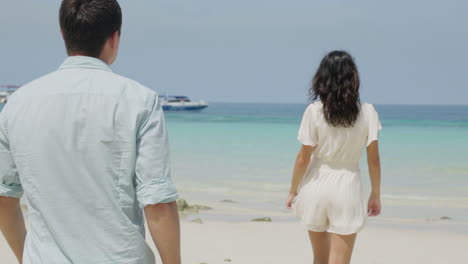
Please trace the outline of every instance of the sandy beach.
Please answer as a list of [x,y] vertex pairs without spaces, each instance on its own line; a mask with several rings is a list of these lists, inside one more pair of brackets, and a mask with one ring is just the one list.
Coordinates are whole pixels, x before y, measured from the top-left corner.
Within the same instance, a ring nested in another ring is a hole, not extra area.
[[[311,263],[312,255],[307,236],[301,226],[295,223],[262,223],[244,223],[206,222],[202,224],[183,222],[182,227],[183,263],[192,264],[198,264],[202,263],[213,264],[229,263],[256,264]],[[368,226],[359,236],[355,250],[352,263],[367,264],[411,264],[418,263],[431,264],[464,263],[468,260],[468,252],[465,248],[468,244],[468,235],[434,230],[410,231],[404,228],[385,228]],[[2,264],[16,264],[14,257],[2,236],[0,242],[0,258]],[[149,240],[150,245],[154,248],[153,243]],[[158,258],[158,264],[162,262]]]

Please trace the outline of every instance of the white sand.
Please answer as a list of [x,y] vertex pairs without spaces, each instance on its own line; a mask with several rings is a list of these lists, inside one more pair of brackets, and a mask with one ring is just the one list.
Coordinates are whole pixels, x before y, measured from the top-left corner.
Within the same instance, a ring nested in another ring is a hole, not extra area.
[[[295,223],[220,223],[211,222],[203,224],[182,223],[183,241],[183,263],[190,264],[209,263],[207,264],[228,263],[255,264],[267,264],[312,263],[312,253],[307,236],[301,226]],[[359,235],[355,250],[352,263],[367,264],[435,264],[468,263],[468,235],[436,231],[408,231],[404,229],[391,229],[368,227]],[[0,264],[11,264],[16,263],[14,257],[1,235],[0,238]],[[231,263],[224,260],[230,259]]]

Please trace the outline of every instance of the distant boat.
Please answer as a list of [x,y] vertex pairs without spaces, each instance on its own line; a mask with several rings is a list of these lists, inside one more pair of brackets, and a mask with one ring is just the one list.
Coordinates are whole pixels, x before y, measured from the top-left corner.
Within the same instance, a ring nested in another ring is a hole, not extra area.
[[15,85],[0,85],[0,102],[1,104],[5,104],[8,100],[9,96],[19,88],[19,86]]
[[186,96],[159,96],[162,101],[162,107],[164,111],[198,111],[208,107],[208,104],[204,101],[203,100],[199,101],[192,101]]
[[9,95],[5,93],[1,92],[0,93],[0,104],[5,104],[7,102],[8,98]]

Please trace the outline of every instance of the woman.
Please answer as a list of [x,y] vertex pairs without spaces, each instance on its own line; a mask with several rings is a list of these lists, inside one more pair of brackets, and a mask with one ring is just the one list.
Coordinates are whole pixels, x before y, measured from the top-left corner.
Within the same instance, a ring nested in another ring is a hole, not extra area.
[[[377,112],[371,104],[361,103],[359,95],[359,75],[352,57],[345,51],[333,51],[324,57],[314,77],[310,95],[314,102],[307,107],[300,126],[298,138],[302,145],[296,159],[289,196],[287,200],[287,208],[294,208],[295,213],[308,230],[314,253],[314,264],[340,263],[349,264],[357,233],[364,227],[367,216],[378,216],[381,210],[380,195],[380,164],[378,146],[378,133],[381,128]],[[367,207],[365,205],[360,178],[359,163],[363,148],[367,148],[367,158],[372,189]]]

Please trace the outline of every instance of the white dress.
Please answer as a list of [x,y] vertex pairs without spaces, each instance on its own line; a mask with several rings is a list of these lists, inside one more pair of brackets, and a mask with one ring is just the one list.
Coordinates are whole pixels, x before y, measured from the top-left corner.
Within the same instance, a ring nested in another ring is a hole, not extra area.
[[378,139],[378,133],[381,128],[378,114],[371,104],[363,103],[357,120],[353,127],[348,128],[331,126],[326,121],[323,114],[323,106],[321,102],[316,102],[309,105],[304,114],[298,134],[298,139],[303,145],[316,146],[312,156],[310,165],[299,187],[298,194],[293,204],[293,209],[303,225],[310,231],[335,233],[345,235],[357,233],[364,227],[367,219],[367,204],[364,199],[360,174],[359,163],[363,150],[372,142]]

